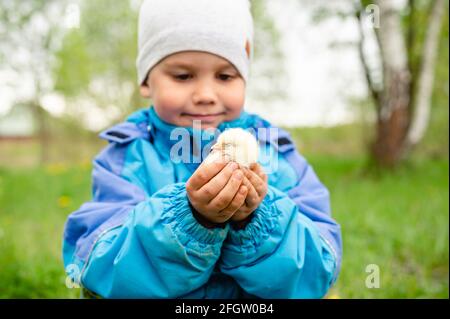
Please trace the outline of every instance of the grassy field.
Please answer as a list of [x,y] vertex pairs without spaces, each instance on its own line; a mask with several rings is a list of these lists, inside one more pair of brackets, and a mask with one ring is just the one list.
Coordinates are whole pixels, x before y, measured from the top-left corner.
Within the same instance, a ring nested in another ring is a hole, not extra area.
[[[418,298],[437,297],[448,298],[448,161],[434,160],[415,162],[397,172],[380,176],[364,175],[364,161],[356,159],[331,159],[323,157],[309,158],[320,177],[331,191],[334,216],[341,223],[344,243],[344,257],[341,275],[331,295],[343,298]],[[0,170],[0,298],[67,298],[76,297],[78,292],[66,288],[61,255],[61,240],[63,225],[67,215],[90,197],[90,165],[64,167],[60,164],[44,168],[16,170]],[[371,263],[380,267],[381,285],[379,289],[369,289],[365,287],[366,267]]]
[[[378,174],[368,172],[363,150],[363,140],[354,138],[356,129],[343,127],[334,131],[321,132],[307,129],[291,130],[302,152],[308,159],[323,182],[330,190],[334,216],[342,226],[344,249],[342,270],[336,286],[330,291],[330,297],[347,298],[448,298],[449,236],[449,174],[448,156],[417,156],[395,171]],[[13,166],[0,164],[0,298],[78,298],[79,290],[66,288],[61,252],[63,226],[68,214],[90,199],[91,167],[89,159],[82,164],[52,164],[44,167],[31,165]],[[366,266],[376,264],[380,271],[380,288],[370,289],[366,287]],[[13,151],[24,157],[27,152],[16,145]],[[330,136],[341,142],[335,144]]]

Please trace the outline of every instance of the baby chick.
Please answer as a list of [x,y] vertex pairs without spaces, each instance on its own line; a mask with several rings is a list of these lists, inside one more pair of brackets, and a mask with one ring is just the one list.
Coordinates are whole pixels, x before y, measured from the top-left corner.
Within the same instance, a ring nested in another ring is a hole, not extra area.
[[222,134],[220,134],[216,143],[212,146],[211,152],[205,160],[205,163],[209,163],[217,161],[222,158],[226,158],[239,164],[245,167],[249,167],[253,163],[257,162],[258,156],[258,143],[255,137],[249,132],[240,128],[226,129]]

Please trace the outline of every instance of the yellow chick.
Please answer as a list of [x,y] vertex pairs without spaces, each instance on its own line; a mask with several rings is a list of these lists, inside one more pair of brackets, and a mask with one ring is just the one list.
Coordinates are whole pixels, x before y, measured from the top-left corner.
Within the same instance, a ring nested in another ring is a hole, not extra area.
[[251,163],[257,162],[258,156],[258,143],[255,137],[249,132],[240,128],[226,129],[222,134],[220,134],[216,143],[212,146],[211,152],[205,160],[205,163],[209,163],[217,161],[221,159],[228,159],[248,168]]

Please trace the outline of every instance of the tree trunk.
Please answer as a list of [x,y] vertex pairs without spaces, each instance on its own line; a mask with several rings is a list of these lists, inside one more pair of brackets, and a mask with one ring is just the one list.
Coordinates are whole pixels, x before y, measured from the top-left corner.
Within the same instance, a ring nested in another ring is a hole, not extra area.
[[385,82],[387,86],[382,95],[380,102],[383,104],[379,107],[381,110],[380,115],[377,120],[377,133],[376,138],[372,146],[373,157],[379,166],[388,167],[394,167],[402,157],[404,148],[404,144],[408,128],[409,118],[409,71],[391,73],[391,78],[389,82]]
[[429,23],[426,33],[424,45],[422,51],[422,59],[418,76],[417,89],[414,100],[412,121],[407,136],[407,148],[409,149],[420,142],[424,135],[428,125],[431,106],[436,56],[438,49],[440,32],[443,14],[445,10],[444,5],[444,0],[436,0],[433,5],[433,8],[430,16],[428,19]]
[[380,28],[375,30],[380,49],[383,71],[383,86],[378,103],[377,134],[374,142],[372,146],[372,155],[378,165],[389,167],[395,166],[401,158],[403,151],[409,125],[410,113],[409,114],[410,94],[410,74],[408,66],[408,61],[406,45],[403,36],[399,15],[391,0],[378,0],[377,4],[380,10]]

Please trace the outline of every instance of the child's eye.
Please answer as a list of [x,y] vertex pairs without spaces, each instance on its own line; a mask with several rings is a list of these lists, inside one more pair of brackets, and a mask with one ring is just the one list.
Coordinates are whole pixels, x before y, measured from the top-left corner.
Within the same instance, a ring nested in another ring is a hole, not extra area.
[[176,80],[185,81],[191,78],[191,75],[189,74],[177,74],[179,75],[174,75],[174,77]]
[[234,78],[232,75],[226,74],[220,74],[219,73],[218,78],[223,81],[228,81]]

